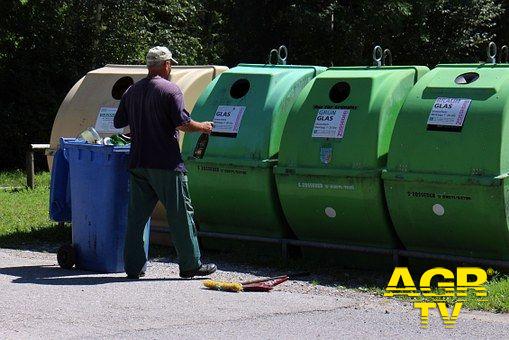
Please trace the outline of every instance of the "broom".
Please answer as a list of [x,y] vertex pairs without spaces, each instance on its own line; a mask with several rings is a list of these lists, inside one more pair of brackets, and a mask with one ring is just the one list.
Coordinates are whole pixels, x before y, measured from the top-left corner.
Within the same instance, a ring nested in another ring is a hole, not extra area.
[[227,282],[223,281],[207,280],[203,281],[203,285],[207,288],[214,290],[234,292],[251,291],[259,291],[266,292],[271,291],[273,287],[286,281],[290,278],[288,277],[290,276],[285,275],[263,279],[259,279],[248,281],[240,282]]

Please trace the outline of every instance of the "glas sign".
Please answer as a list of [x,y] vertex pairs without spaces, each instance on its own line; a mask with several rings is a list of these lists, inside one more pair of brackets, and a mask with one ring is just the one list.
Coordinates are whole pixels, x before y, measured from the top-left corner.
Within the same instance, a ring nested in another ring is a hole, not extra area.
[[244,106],[219,106],[214,116],[213,120],[214,126],[212,131],[212,135],[216,136],[235,137],[237,136],[246,107]]
[[435,102],[429,115],[427,123],[427,130],[436,131],[454,131],[458,132],[461,131],[467,112],[471,103],[471,99],[452,98],[438,97]]
[[342,139],[345,131],[347,121],[349,116],[350,110],[346,109],[319,109],[317,114],[313,128],[312,137],[319,138],[327,138]]

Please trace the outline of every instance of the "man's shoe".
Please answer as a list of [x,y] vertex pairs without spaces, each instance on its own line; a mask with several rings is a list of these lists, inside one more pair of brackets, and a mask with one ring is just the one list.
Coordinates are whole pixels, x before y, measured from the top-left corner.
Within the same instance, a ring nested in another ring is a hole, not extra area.
[[217,270],[217,268],[215,264],[203,264],[205,265],[201,265],[198,269],[187,271],[181,271],[180,273],[180,277],[183,278],[191,278],[195,276],[207,276],[213,273]]
[[138,279],[145,276],[145,272],[142,272],[138,274],[127,274],[127,279],[135,280],[139,280]]

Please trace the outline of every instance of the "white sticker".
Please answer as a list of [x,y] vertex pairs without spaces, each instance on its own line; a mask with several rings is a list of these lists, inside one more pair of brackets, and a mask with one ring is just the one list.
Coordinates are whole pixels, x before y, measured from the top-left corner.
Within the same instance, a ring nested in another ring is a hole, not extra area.
[[448,98],[440,97],[437,98],[429,115],[427,125],[439,125],[446,126],[459,127],[463,126],[464,120],[472,99]]
[[325,213],[327,217],[331,218],[335,218],[336,216],[336,212],[334,208],[330,207],[326,207],[325,209]]
[[113,121],[118,108],[113,107],[100,107],[95,126],[96,131],[100,133],[111,133],[115,134],[122,133],[124,129],[115,129]]
[[214,126],[212,132],[219,133],[236,134],[238,133],[243,115],[246,108],[245,106],[219,106],[214,116],[213,120]]
[[445,212],[445,211],[444,207],[440,204],[434,204],[432,208],[433,212],[438,216],[443,216]]
[[329,138],[342,139],[343,137],[350,110],[338,109],[319,109],[316,117],[312,133],[312,137],[321,138]]

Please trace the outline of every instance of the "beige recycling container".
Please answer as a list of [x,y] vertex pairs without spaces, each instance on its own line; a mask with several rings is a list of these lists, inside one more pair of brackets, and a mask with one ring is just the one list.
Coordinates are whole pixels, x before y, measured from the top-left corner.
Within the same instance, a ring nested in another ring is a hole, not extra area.
[[[89,127],[95,127],[102,137],[109,136],[113,134],[124,132],[128,130],[118,130],[113,127],[113,118],[122,95],[129,86],[147,75],[147,70],[146,66],[116,65],[106,65],[105,67],[89,72],[74,85],[65,98],[59,109],[53,125],[50,142],[51,150],[57,150],[60,137],[74,137]],[[181,89],[184,95],[186,109],[191,113],[198,98],[207,85],[218,75],[229,68],[222,66],[172,66],[170,80],[176,83]],[[152,224],[153,236],[162,236],[161,231],[167,231],[167,223],[164,209],[159,202],[152,217]],[[167,243],[167,240],[155,237],[155,241],[159,243]],[[48,163],[50,170],[52,165],[52,156],[48,156]],[[182,145],[183,134],[181,134],[180,144]]]

